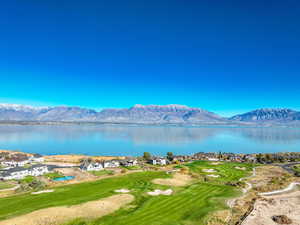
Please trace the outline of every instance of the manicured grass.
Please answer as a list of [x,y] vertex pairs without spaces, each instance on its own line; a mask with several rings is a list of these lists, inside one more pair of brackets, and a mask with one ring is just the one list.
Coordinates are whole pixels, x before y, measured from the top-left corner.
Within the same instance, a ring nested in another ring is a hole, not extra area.
[[[200,225],[205,224],[208,214],[213,211],[218,210],[225,209],[226,207],[223,200],[235,196],[239,193],[237,189],[224,183],[237,181],[242,177],[246,176],[253,167],[250,165],[235,163],[224,163],[221,165],[213,165],[209,162],[200,162],[200,161],[185,165],[194,173],[203,174],[202,169],[214,168],[221,177],[207,182],[200,182],[192,184],[191,186],[179,188],[172,188],[176,192],[171,196],[165,196],[151,197],[144,194],[133,203],[136,207],[127,209],[123,209],[111,215],[92,221],[77,220],[67,224],[68,225],[186,225]],[[246,171],[239,170],[235,168],[236,166],[248,168]]]
[[130,166],[126,167],[122,167],[128,170],[138,170],[142,168],[139,166]]
[[[224,163],[220,165],[211,165],[211,162],[203,162],[199,161],[184,165],[193,173],[201,175],[206,174],[201,170],[212,168],[216,170],[220,177],[204,182],[201,178],[198,182],[186,187],[171,187],[174,190],[174,194],[170,196],[150,196],[145,193],[156,188],[163,189],[171,188],[170,187],[153,184],[151,181],[156,178],[166,178],[170,176],[164,172],[158,171],[140,172],[118,177],[109,178],[93,182],[70,185],[55,188],[55,192],[38,195],[23,194],[23,195],[0,199],[0,220],[34,211],[35,210],[49,207],[65,205],[73,205],[110,196],[114,194],[114,190],[124,188],[132,190],[131,194],[135,195],[135,200],[132,204],[132,207],[125,207],[110,215],[92,221],[88,221],[77,219],[67,225],[172,225],[200,225],[204,224],[208,214],[213,211],[226,208],[223,200],[238,194],[238,190],[232,186],[225,184],[228,182],[233,182],[237,181],[242,177],[249,175],[253,165],[234,163]],[[246,167],[245,171],[236,169],[235,166]]]
[[[253,165],[251,164],[241,163],[225,162],[221,162],[221,164],[217,165],[212,165],[213,162],[205,161],[197,161],[186,165],[190,170],[192,172],[203,175],[215,174],[221,176],[218,178],[213,178],[212,181],[216,183],[221,183],[238,181],[239,179],[244,177],[250,174],[250,173],[253,169]],[[217,172],[213,173],[208,173],[203,171],[203,169],[213,169]],[[240,170],[235,168],[237,167],[243,167],[247,169],[245,170]]]
[[225,205],[221,202],[211,199],[231,197],[236,193],[232,187],[207,184],[195,184],[187,188],[184,188],[172,196],[146,197],[138,202],[139,206],[135,209],[129,210],[124,209],[112,215],[107,216],[103,218],[85,224],[94,225],[160,225],[199,224],[204,221],[206,215],[211,211],[225,208]]
[[89,171],[90,174],[97,176],[112,175],[114,174],[114,171],[112,170],[102,170],[98,171]]
[[119,177],[109,178],[97,181],[57,187],[54,192],[37,195],[26,194],[4,198],[0,198],[0,220],[19,215],[28,213],[39,209],[57,206],[68,205],[73,205],[99,199],[113,195],[116,189],[126,188],[134,191],[132,193],[138,196],[142,193],[153,189],[158,186],[151,183],[151,179],[169,177],[163,172],[141,172],[126,175]]
[[0,181],[0,190],[7,189],[14,187],[16,185],[11,184],[6,182]]
[[58,172],[53,172],[51,173],[44,174],[44,176],[52,180],[56,178],[60,178],[65,176],[63,175]]

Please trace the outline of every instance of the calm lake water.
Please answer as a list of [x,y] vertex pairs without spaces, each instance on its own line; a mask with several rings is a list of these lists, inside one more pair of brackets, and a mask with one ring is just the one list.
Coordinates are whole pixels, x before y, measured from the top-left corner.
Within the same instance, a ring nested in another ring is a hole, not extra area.
[[144,151],[148,151],[153,154],[164,155],[169,151],[179,154],[189,154],[202,151],[205,152],[218,151],[240,153],[252,153],[261,152],[265,153],[291,151],[300,151],[300,128],[243,128],[239,127],[233,128],[203,127],[145,126],[105,125],[77,125],[55,126],[30,126],[2,125],[0,128],[0,149],[9,149],[20,150],[25,152],[45,154],[69,154],[73,153],[77,154],[98,155],[123,155],[140,156]]

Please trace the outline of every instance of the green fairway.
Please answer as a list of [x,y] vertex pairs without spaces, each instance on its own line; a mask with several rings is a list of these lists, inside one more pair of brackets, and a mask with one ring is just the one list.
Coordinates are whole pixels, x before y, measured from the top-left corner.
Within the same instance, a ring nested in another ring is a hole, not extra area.
[[[230,182],[237,181],[241,178],[247,176],[252,169],[251,165],[236,163],[224,163],[221,165],[213,165],[209,162],[204,162],[200,161],[185,165],[193,172],[199,174],[203,174],[203,169],[211,168],[215,169],[220,176],[220,178],[214,179],[208,182],[199,182],[187,187],[175,188],[176,192],[171,196],[164,196],[154,197],[144,196],[135,202],[136,208],[119,210],[119,211],[111,215],[92,221],[77,220],[66,225],[198,225],[205,224],[206,216],[211,212],[217,210],[225,209],[224,199],[236,196],[238,193],[237,189],[231,186],[225,185],[226,182]],[[246,168],[246,171],[236,169],[237,166]]]
[[[163,172],[157,171],[139,172],[119,177],[109,178],[97,181],[85,183],[64,186],[55,188],[55,192],[38,195],[23,194],[23,195],[0,199],[0,220],[34,211],[34,210],[56,206],[69,205],[73,205],[110,196],[114,194],[114,190],[124,188],[132,190],[131,194],[135,195],[135,200],[130,207],[125,207],[110,215],[91,221],[77,219],[77,220],[66,224],[71,225],[176,225],[195,225],[204,224],[207,215],[212,211],[226,208],[224,203],[224,199],[232,197],[239,193],[237,189],[230,185],[226,185],[227,182],[232,182],[237,181],[241,178],[247,176],[252,168],[250,165],[235,163],[224,163],[220,165],[213,165],[209,162],[204,162],[200,161],[184,165],[194,174],[204,175],[203,169],[213,168],[220,177],[206,181],[202,179],[197,180],[191,185],[184,187],[171,187],[153,184],[151,181],[156,178],[166,178],[170,176]],[[174,194],[170,196],[150,196],[145,193],[156,188],[162,189],[173,188]],[[246,168],[246,171],[236,169],[237,166]]]
[[78,184],[64,186],[55,188],[55,192],[38,195],[25,194],[6,198],[0,198],[0,220],[34,211],[39,209],[57,206],[68,205],[73,205],[106,197],[113,195],[115,189],[126,188],[132,190],[134,195],[139,195],[139,193],[152,190],[159,185],[152,184],[151,181],[156,178],[160,178],[169,177],[163,172],[141,172],[139,173],[135,173],[119,177],[109,178],[97,181]]

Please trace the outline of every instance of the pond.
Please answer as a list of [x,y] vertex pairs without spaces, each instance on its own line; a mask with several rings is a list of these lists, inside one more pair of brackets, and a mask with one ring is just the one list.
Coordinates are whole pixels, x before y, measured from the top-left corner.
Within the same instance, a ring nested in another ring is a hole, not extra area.
[[66,181],[71,180],[75,178],[74,176],[66,176],[62,177],[54,178],[53,181]]

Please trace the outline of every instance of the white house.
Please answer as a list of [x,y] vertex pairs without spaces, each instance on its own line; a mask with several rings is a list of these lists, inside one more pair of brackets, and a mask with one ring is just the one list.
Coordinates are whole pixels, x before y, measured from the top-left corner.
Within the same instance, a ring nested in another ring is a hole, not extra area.
[[2,167],[3,166],[10,167],[24,167],[28,162],[29,164],[29,160],[19,160],[21,161],[13,160],[8,160],[1,162]]
[[45,161],[45,160],[43,156],[39,154],[35,154],[31,156],[30,155],[29,160],[30,162],[34,162],[41,163]]
[[81,165],[80,168],[81,170],[90,171],[99,171],[104,169],[104,167],[102,163],[85,163]]
[[34,166],[27,168],[25,168],[17,167],[6,170],[1,171],[0,174],[0,179],[6,180],[17,179],[22,179],[26,177],[27,176],[39,176],[49,172],[48,167],[45,165],[34,165]]
[[120,166],[120,162],[116,160],[110,160],[108,161],[104,161],[103,163],[103,167],[106,168],[116,168]]
[[164,166],[162,165],[167,165],[167,161],[166,158],[162,158],[156,157],[158,158],[153,158],[149,160],[149,163],[153,165],[159,165]]
[[212,158],[208,157],[207,160],[210,161],[219,161],[219,158]]

